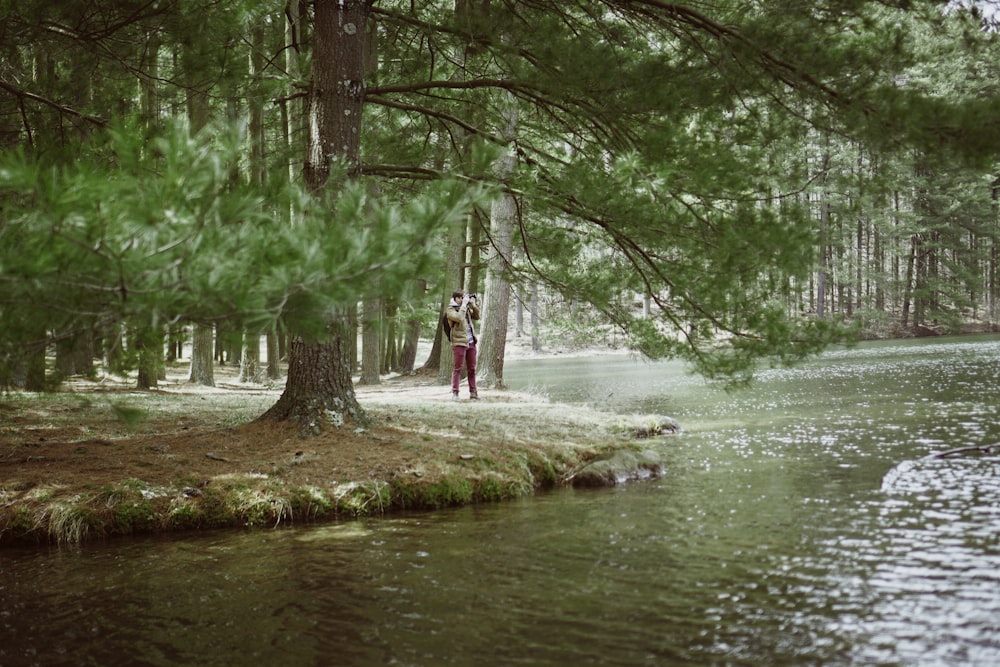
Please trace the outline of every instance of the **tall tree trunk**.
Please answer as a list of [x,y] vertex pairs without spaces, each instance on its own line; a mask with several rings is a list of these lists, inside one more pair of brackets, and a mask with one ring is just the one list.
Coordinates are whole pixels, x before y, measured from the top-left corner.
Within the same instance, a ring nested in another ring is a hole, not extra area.
[[240,372],[238,378],[238,382],[262,383],[264,379],[264,372],[261,364],[260,355],[260,335],[249,331],[244,331],[242,346],[240,357]]
[[[441,288],[439,314],[443,314],[450,301],[452,292],[464,288],[465,265],[464,267],[466,229],[467,225],[456,224],[450,227],[447,234],[444,273],[445,277]],[[449,384],[454,363],[451,345],[438,317],[436,339],[429,358],[438,360],[436,364],[427,363],[424,368],[435,368],[437,372],[437,384]]]
[[[490,232],[491,244],[487,266],[486,287],[484,297],[484,319],[480,338],[482,343],[477,367],[483,371],[479,382],[481,386],[503,389],[507,388],[503,378],[503,367],[509,314],[510,284],[507,277],[512,258],[513,234],[517,213],[517,206],[513,195],[504,191],[494,201],[491,208]],[[504,113],[502,135],[511,148],[498,158],[494,168],[499,181],[504,184],[512,178],[518,158],[512,144],[516,138],[518,115],[512,99],[508,99]]]
[[133,344],[137,352],[137,389],[150,389],[158,387],[158,380],[162,366],[163,348],[163,333],[161,327],[148,327],[132,332]]
[[830,209],[829,194],[824,190],[820,204],[820,264],[817,271],[816,278],[816,317],[821,318],[826,317],[826,297],[827,279],[830,263],[830,250],[829,245]]
[[212,325],[197,324],[194,328],[192,339],[191,359],[189,381],[204,386],[215,386],[213,365],[214,357],[214,333]]
[[996,326],[1000,315],[1000,267],[1000,178],[993,182],[991,191],[994,233],[989,241],[990,247],[990,252],[987,264],[987,278],[986,282],[988,313],[989,324]]
[[397,321],[398,306],[393,303],[397,300],[393,297],[383,300],[383,323],[381,327],[383,334],[381,372],[385,374],[398,371],[399,346],[398,344]]
[[56,346],[55,369],[58,377],[63,378],[75,375],[91,378],[95,376],[94,361],[94,345],[93,332],[87,328],[83,330],[71,333],[57,339]]
[[911,305],[911,301],[914,269],[917,244],[916,235],[911,236],[910,250],[906,265],[904,284],[901,323],[902,328],[905,329],[909,326],[909,320]]
[[381,316],[382,306],[381,299],[371,294],[363,300],[363,311],[361,327],[362,331],[362,348],[361,371],[359,379],[359,385],[375,385],[380,383],[380,370],[381,356],[380,352],[381,330]]
[[928,279],[927,253],[922,234],[914,235],[914,249],[915,267],[913,273],[913,327],[924,325],[928,301],[927,285]]
[[[349,178],[356,177],[359,171],[361,123],[365,89],[364,78],[369,0],[315,0],[314,13],[312,80],[309,94],[308,145],[303,173],[307,187],[318,195],[330,186],[331,160],[343,160]],[[326,338],[319,341],[295,335],[290,342],[288,376],[282,397],[260,418],[275,420],[296,420],[303,431],[317,432],[325,425],[352,422],[362,424],[367,421],[354,392],[351,377],[355,333],[354,318],[349,316],[346,306],[329,319]]]
[[538,287],[537,282],[532,282],[530,290],[530,306],[529,304],[530,320],[531,350],[536,353],[543,351],[539,335],[539,316],[538,312],[539,308]]
[[[265,144],[263,98],[260,92],[266,59],[264,55],[265,37],[263,25],[256,25],[251,30],[250,73],[254,79],[252,93],[247,95],[249,118],[248,128],[250,144],[249,172],[251,182],[263,189],[267,179],[265,159]],[[260,358],[260,332],[256,330],[244,330],[242,334],[242,346],[240,354],[240,367],[239,382],[262,383],[265,377]]]
[[[203,54],[196,52],[191,48],[185,48],[182,54],[182,64],[187,87],[186,105],[191,133],[196,134],[208,124],[210,111],[207,90],[213,84],[208,80],[203,80],[202,71],[205,66]],[[199,323],[194,325],[194,334],[192,340],[192,360],[189,381],[204,386],[215,387],[213,357],[213,326]]]
[[13,363],[13,376],[12,385],[28,391],[42,392],[46,387],[46,358],[47,336],[44,325],[30,324],[29,328],[30,332],[29,339],[21,349],[21,354]]
[[[383,346],[384,338],[383,313],[384,302],[380,295],[381,289],[380,282],[376,278],[368,287],[368,292],[362,299],[361,342],[361,366],[359,380],[359,384],[366,385],[375,385],[380,383],[380,376],[383,371],[382,364],[382,354],[387,348]],[[369,194],[375,199],[379,191],[376,186],[369,184]]]
[[415,367],[417,348],[419,341],[421,325],[420,319],[415,316],[411,316],[406,321],[406,325],[399,360],[399,372],[405,374],[409,374],[413,372]]
[[277,380],[281,378],[280,363],[279,340],[278,333],[273,330],[266,334],[267,372],[267,379],[272,380]]

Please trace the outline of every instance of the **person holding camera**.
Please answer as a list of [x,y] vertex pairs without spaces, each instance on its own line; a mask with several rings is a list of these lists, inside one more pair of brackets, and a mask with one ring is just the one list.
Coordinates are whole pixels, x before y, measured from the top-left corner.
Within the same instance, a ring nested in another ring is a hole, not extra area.
[[476,380],[477,340],[472,322],[481,319],[476,294],[466,294],[462,291],[455,291],[445,314],[448,327],[447,335],[452,346],[454,364],[451,385],[453,402],[459,400],[459,383],[463,366],[467,369],[470,399],[478,400]]

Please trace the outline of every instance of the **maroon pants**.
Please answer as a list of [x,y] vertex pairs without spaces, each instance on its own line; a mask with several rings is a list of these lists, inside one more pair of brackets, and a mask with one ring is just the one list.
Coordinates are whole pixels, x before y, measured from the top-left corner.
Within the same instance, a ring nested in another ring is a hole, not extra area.
[[477,395],[476,374],[477,348],[475,344],[468,346],[453,346],[453,358],[454,362],[451,385],[452,392],[457,394],[459,390],[459,384],[463,363],[468,373],[468,384],[471,395]]

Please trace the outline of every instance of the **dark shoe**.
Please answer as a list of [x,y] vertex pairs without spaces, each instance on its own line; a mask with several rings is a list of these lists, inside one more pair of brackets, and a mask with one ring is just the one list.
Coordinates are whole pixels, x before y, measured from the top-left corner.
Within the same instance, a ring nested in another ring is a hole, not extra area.
[[470,396],[470,400],[479,400],[478,394],[476,393],[471,393]]

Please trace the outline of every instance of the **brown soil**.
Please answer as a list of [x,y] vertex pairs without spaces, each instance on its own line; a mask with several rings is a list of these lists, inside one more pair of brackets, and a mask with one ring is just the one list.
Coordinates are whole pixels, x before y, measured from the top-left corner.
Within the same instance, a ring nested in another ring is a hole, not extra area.
[[[286,483],[297,484],[331,480],[389,479],[442,459],[486,447],[503,447],[503,443],[491,442],[492,429],[465,432],[471,414],[479,416],[485,410],[520,404],[536,414],[541,406],[554,413],[561,406],[549,406],[544,399],[507,392],[482,392],[482,401],[451,403],[448,388],[412,377],[395,379],[373,387],[358,387],[357,394],[372,423],[365,429],[328,427],[322,434],[303,438],[293,423],[253,420],[280,396],[280,391],[235,385],[223,370],[223,380],[213,389],[178,383],[150,392],[133,391],[119,384],[74,382],[64,391],[25,406],[16,395],[0,400],[0,480],[18,480],[24,486],[43,483],[83,489],[137,478],[155,485],[184,479],[193,483],[233,472],[271,474],[279,470]],[[430,416],[438,423],[425,423]]]

